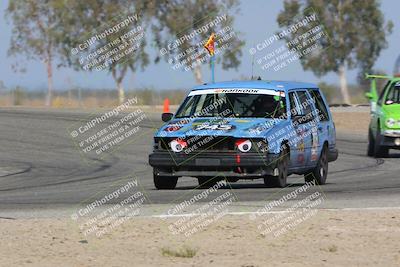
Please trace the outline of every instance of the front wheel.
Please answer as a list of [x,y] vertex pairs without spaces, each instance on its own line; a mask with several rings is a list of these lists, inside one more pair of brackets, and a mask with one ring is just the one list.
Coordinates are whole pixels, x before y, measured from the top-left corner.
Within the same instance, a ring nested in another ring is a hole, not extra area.
[[287,184],[288,169],[289,161],[289,154],[288,149],[283,149],[280,154],[279,157],[277,166],[278,172],[278,176],[273,176],[267,175],[269,176],[264,177],[264,184],[268,187],[278,187],[282,188],[286,186]]
[[375,153],[374,148],[375,150],[375,141],[372,134],[371,130],[369,130],[368,135],[368,145],[367,156],[372,157],[373,157]]
[[153,173],[153,178],[154,184],[157,189],[175,189],[177,183],[178,177],[160,176],[156,175],[154,171]]
[[322,148],[321,154],[316,167],[310,172],[305,174],[305,180],[306,182],[310,182],[314,181],[319,185],[324,185],[326,182],[328,171],[328,149],[326,145]]
[[380,129],[378,128],[376,135],[374,147],[374,156],[378,158],[381,157],[387,157],[388,155],[388,148],[385,147],[380,145],[382,138],[382,136],[380,132]]

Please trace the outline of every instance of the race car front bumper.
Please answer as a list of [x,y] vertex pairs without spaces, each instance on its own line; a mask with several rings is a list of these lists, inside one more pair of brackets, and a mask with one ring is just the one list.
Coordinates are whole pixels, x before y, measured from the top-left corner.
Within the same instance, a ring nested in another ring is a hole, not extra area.
[[192,176],[196,177],[203,176],[214,177],[219,175],[227,177],[258,178],[268,175],[276,175],[277,170],[275,170],[279,155],[275,154],[248,153],[226,152],[205,152],[194,155],[182,153],[175,153],[173,154],[167,151],[157,151],[149,155],[149,164],[155,168],[155,175],[164,176]]
[[393,131],[395,130],[386,130],[380,139],[380,141],[379,145],[382,146],[389,148],[396,149],[400,149],[400,132],[399,130]]

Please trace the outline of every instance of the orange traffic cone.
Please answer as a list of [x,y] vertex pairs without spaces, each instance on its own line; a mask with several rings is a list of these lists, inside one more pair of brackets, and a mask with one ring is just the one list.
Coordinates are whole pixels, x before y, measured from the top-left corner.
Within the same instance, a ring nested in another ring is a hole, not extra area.
[[164,100],[163,113],[167,113],[171,112],[169,110],[169,99],[167,98],[165,99]]

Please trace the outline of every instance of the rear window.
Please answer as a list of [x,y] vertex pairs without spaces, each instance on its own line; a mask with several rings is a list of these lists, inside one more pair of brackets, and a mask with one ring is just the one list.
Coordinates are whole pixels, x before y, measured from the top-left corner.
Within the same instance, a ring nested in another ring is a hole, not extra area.
[[323,99],[319,90],[311,89],[309,92],[313,100],[315,105],[319,112],[321,122],[322,121],[329,121],[330,118],[329,117],[328,109]]

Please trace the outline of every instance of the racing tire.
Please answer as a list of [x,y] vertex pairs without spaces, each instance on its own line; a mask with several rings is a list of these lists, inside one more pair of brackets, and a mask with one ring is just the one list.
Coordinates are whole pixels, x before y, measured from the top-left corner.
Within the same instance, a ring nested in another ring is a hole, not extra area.
[[264,177],[264,182],[265,186],[270,187],[279,187],[281,188],[286,187],[287,183],[288,169],[289,161],[289,157],[288,148],[283,148],[279,156],[279,158],[277,166],[278,172],[278,176],[274,176],[268,175]]
[[175,189],[177,183],[178,177],[160,176],[159,176],[154,173],[153,174],[153,179],[156,189]]
[[378,158],[387,157],[388,155],[388,148],[384,147],[380,145],[382,137],[381,132],[380,134],[380,129],[378,128],[376,135],[374,147],[374,157]]
[[328,160],[328,149],[326,145],[324,145],[316,167],[311,171],[305,174],[305,182],[310,182],[314,181],[319,185],[324,185],[326,182],[327,177],[328,173],[328,165],[329,167]]
[[305,182],[308,183],[313,181],[314,179],[313,173],[312,175],[310,171],[308,174],[307,172],[304,176]]
[[367,156],[372,157],[375,155],[375,141],[372,134],[371,130],[369,130],[368,135],[368,143]]

